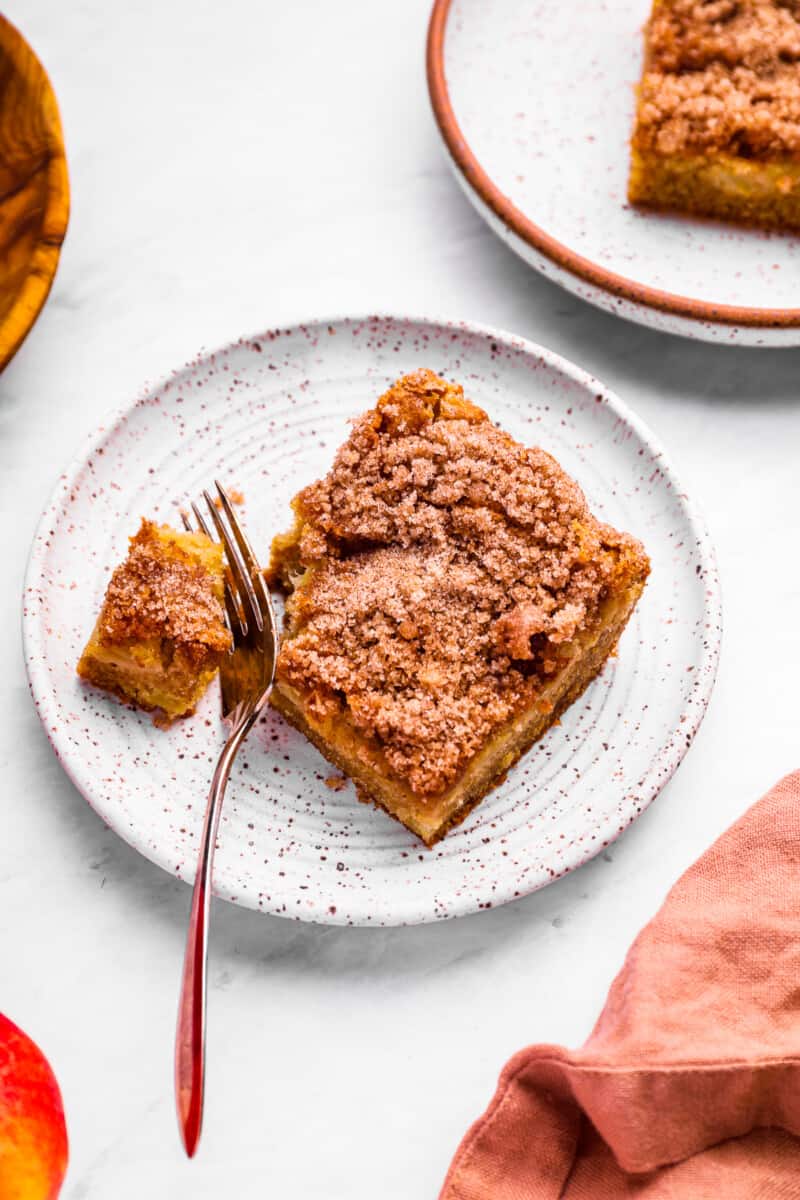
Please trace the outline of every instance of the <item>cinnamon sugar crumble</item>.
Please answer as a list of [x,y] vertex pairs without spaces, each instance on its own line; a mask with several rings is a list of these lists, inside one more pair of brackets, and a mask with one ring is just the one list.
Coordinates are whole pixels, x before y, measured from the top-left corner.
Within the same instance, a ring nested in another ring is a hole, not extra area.
[[663,0],[655,5],[648,29],[647,63],[640,87],[641,102],[636,140],[638,147],[667,155],[714,150],[757,159],[800,156],[800,3],[793,0]]
[[576,632],[598,623],[600,605],[611,592],[647,572],[647,561],[639,542],[595,521],[579,488],[543,450],[525,448],[491,423],[485,413],[464,398],[462,389],[423,369],[398,381],[354,426],[327,476],[300,493],[293,503],[298,522],[293,533],[275,539],[269,575],[289,586],[305,568],[306,572],[287,604],[288,626],[278,661],[278,678],[299,691],[315,717],[334,719],[346,709],[352,725],[381,749],[389,765],[421,798],[441,792],[500,724],[533,702],[562,663]]
[[223,617],[221,604],[214,592],[214,581],[204,566],[173,541],[170,546],[170,554],[166,557],[156,524],[143,518],[139,531],[130,540],[130,551],[125,561],[115,569],[107,589],[98,629],[100,644],[111,646],[152,638],[167,639],[182,646],[197,663],[228,648],[230,639]]

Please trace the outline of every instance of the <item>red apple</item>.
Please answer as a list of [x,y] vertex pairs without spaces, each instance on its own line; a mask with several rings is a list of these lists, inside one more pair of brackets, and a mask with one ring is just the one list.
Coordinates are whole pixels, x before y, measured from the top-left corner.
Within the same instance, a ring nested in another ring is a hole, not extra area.
[[16,1026],[0,1013],[0,1199],[5,1200],[57,1200],[66,1170],[68,1155],[68,1142],[60,1090],[47,1060],[36,1045]]

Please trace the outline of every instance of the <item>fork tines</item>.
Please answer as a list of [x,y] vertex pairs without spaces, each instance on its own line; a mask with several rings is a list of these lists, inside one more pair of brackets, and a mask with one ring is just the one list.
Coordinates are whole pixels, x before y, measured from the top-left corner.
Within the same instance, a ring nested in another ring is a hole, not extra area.
[[[262,578],[260,565],[240,524],[228,494],[219,482],[214,481],[220,503],[216,502],[207,489],[202,492],[212,523],[206,519],[197,503],[192,503],[192,510],[200,528],[210,540],[222,542],[227,562],[225,594],[228,620],[233,637],[247,637],[249,631],[263,633],[265,626],[265,612],[269,612],[269,598]],[[192,528],[187,512],[182,512],[184,526],[191,532]]]

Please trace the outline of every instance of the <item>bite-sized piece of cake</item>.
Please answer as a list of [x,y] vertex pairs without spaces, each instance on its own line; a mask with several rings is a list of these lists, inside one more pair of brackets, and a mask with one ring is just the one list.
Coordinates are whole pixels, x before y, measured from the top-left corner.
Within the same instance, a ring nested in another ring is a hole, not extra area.
[[268,577],[290,593],[272,703],[336,765],[355,781],[360,798],[378,803],[431,846],[471,809],[589,683],[611,653],[643,587],[650,565],[639,542],[594,520],[578,487],[547,452],[522,446],[501,430],[455,386],[424,369],[398,380],[354,426],[327,475],[294,498],[295,528],[274,540]]
[[800,0],[655,0],[645,35],[645,63],[639,90],[629,183],[629,200],[635,204],[700,214],[771,227],[800,228]]
[[143,519],[139,531],[130,540],[129,555],[111,576],[99,617],[77,667],[80,677],[143,708],[161,710],[169,720],[192,712],[217,670],[222,657],[230,647],[230,636],[223,616],[224,584],[222,547],[200,533],[179,532]]

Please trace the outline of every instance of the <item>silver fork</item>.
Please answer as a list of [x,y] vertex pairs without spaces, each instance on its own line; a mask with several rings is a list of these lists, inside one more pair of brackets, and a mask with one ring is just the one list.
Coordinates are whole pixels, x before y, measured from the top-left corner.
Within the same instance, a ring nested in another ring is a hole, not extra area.
[[[175,1046],[175,1086],[177,1113],[183,1145],[189,1158],[195,1154],[202,1128],[205,1064],[206,982],[208,927],[213,857],[224,793],[233,762],[241,745],[268,700],[274,678],[277,641],[276,623],[269,595],[255,555],[243,531],[226,492],[217,481],[216,488],[222,508],[221,513],[207,490],[203,494],[211,519],[210,525],[196,503],[191,506],[200,529],[214,541],[222,541],[227,561],[225,596],[227,620],[233,641],[232,650],[223,661],[220,671],[223,717],[229,722],[230,732],[218,760],[208,796],[194,885],[181,986]],[[187,514],[182,515],[186,530],[193,531]]]

